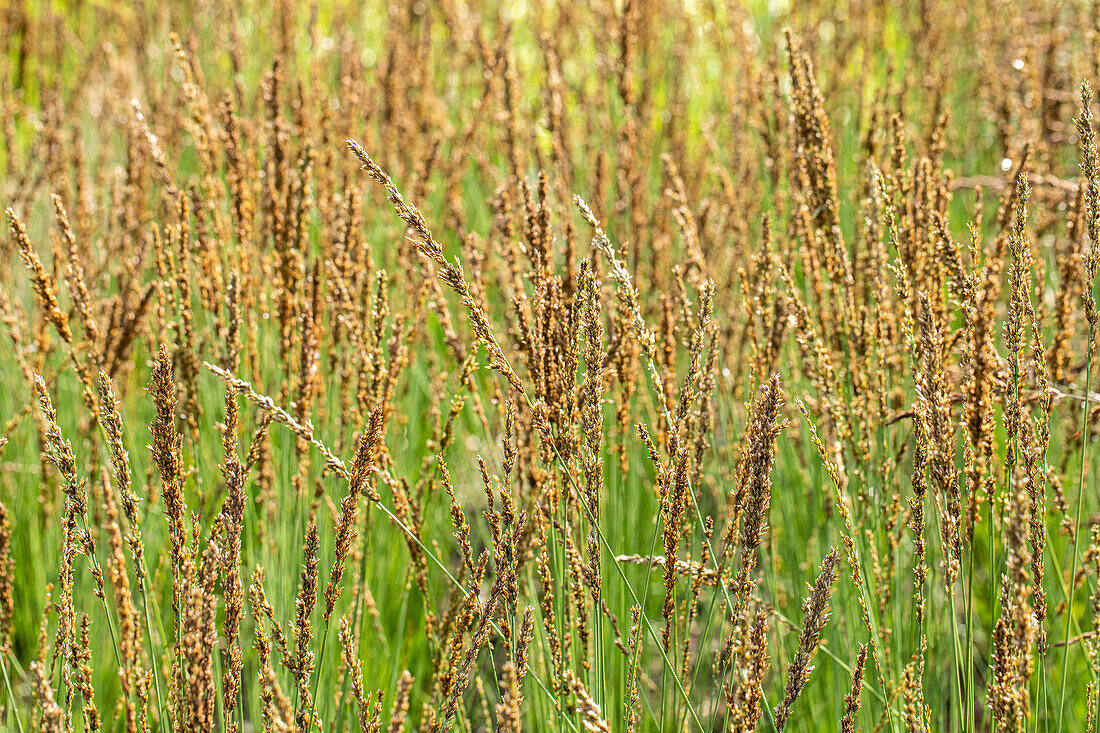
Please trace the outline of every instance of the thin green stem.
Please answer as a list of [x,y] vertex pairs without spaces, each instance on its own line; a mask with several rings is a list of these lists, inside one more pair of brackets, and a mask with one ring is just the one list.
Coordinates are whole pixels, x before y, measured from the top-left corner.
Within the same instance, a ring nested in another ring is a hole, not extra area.
[[16,704],[14,695],[12,691],[7,662],[7,658],[0,661],[0,672],[2,672],[8,699],[10,709],[18,727],[19,733],[25,733],[22,721],[19,715],[18,708]]
[[1074,596],[1076,587],[1077,557],[1077,539],[1080,528],[1080,521],[1084,492],[1085,469],[1087,462],[1090,390],[1091,386],[1091,358],[1093,350],[1093,326],[1090,320],[1086,350],[1086,374],[1081,435],[1081,458],[1073,533],[1070,539],[1072,554],[1068,601],[1066,609],[1066,620],[1063,640],[1064,644],[1058,720],[1058,733],[1063,731],[1066,683],[1068,675],[1070,624],[1074,611]]

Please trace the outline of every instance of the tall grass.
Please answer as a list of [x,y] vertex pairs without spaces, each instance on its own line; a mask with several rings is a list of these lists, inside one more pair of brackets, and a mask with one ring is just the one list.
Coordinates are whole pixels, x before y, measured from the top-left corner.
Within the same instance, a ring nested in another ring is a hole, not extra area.
[[8,228],[0,267],[0,726],[13,731],[757,731],[1095,731],[1099,714],[1100,539],[1092,448],[1100,410],[1092,393],[1100,182],[1092,119],[1100,20],[1088,4],[596,2],[588,3],[234,3],[18,3],[0,9],[0,192]]

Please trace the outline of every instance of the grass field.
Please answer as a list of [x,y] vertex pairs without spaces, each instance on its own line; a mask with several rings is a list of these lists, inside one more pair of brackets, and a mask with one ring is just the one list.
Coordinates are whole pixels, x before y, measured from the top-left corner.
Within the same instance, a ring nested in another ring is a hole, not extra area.
[[1100,711],[1100,521],[1095,278],[1100,262],[1100,173],[1089,84],[1100,80],[1100,7],[1088,2],[822,2],[674,0],[363,2],[0,2],[0,206],[7,209],[0,261],[0,722],[3,731],[891,731],[1095,732]]

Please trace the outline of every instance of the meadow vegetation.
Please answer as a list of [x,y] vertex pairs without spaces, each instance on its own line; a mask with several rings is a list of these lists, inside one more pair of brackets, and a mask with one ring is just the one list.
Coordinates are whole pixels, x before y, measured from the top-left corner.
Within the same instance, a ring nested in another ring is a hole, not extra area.
[[595,0],[590,3],[500,0],[61,2],[0,3],[0,373],[0,727],[11,732],[686,731],[1093,732],[1100,712],[1100,548],[1096,273],[1100,265],[1100,172],[1091,84],[1100,79],[1100,6],[1090,2]]

